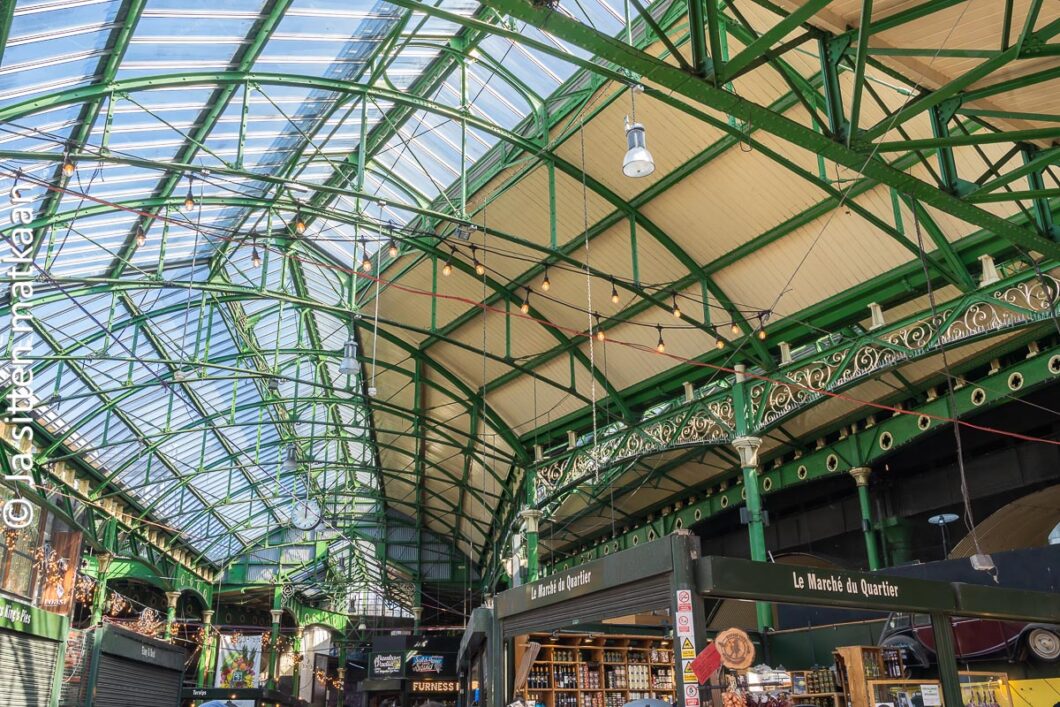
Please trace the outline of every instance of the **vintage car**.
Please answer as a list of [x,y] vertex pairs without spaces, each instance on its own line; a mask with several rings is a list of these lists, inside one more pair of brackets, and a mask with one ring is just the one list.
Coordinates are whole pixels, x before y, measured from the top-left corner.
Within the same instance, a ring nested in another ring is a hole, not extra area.
[[[1060,658],[1060,625],[955,617],[952,621],[957,658],[963,661],[1004,658],[1014,661],[1028,657],[1041,661],[1051,662]],[[892,613],[879,640],[880,645],[905,648],[906,664],[925,668],[934,661],[935,639],[930,617],[924,614]]]

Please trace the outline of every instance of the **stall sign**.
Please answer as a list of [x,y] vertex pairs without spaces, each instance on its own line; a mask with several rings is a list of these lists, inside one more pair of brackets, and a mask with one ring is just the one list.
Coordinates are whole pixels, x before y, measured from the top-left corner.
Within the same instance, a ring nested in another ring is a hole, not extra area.
[[45,583],[40,602],[41,608],[59,614],[67,615],[72,607],[74,587],[82,537],[82,533],[78,532],[55,532],[53,537],[49,563],[55,563],[58,574]]
[[411,684],[411,692],[416,693],[453,693],[459,691],[459,686],[457,681],[413,681]]
[[44,611],[28,604],[0,596],[0,628],[26,633],[54,640],[62,640],[66,635],[66,620],[64,616]]
[[424,655],[416,654],[409,657],[409,667],[411,672],[417,674],[429,673],[438,674],[442,672],[445,661],[444,656],[438,655]]
[[370,673],[372,678],[388,678],[399,677],[404,674],[404,654],[400,652],[386,652],[382,653],[373,653],[370,665]]

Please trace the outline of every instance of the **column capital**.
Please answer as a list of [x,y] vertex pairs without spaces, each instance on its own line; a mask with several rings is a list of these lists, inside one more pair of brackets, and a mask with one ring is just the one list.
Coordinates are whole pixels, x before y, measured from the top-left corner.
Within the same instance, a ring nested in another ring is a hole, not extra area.
[[114,557],[110,552],[104,552],[97,554],[97,566],[100,577],[105,576]]
[[740,458],[741,466],[745,468],[758,466],[758,451],[761,446],[763,441],[761,437],[749,436],[744,436],[733,439],[731,445],[738,451]]
[[423,611],[423,606],[415,606],[411,608],[414,618],[414,620],[418,623],[421,619]]
[[183,592],[177,591],[173,591],[169,592],[164,592],[167,600],[167,606],[170,608],[176,608],[177,603],[182,593]]
[[524,522],[526,532],[530,532],[534,533],[538,532],[539,522],[543,515],[542,511],[535,509],[524,509],[518,513],[519,518]]
[[212,610],[207,609],[202,612],[202,618],[204,624],[208,625],[212,624],[212,620],[215,612]]
[[272,623],[275,625],[280,623],[282,618],[283,610],[281,609],[271,609],[270,612]]
[[866,466],[864,466],[851,468],[848,473],[855,479],[856,485],[860,487],[868,485],[870,476],[872,472],[871,468]]

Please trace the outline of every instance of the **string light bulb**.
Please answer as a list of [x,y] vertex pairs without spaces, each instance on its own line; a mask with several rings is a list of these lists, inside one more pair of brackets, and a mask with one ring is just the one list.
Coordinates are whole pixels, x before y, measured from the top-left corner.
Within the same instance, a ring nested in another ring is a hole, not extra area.
[[253,268],[261,268],[262,261],[259,253],[257,250],[256,245],[253,245],[250,260]]
[[763,341],[768,337],[764,328],[760,328],[758,332],[758,336],[759,340],[763,340]]
[[452,258],[455,253],[455,248],[451,248],[451,254],[447,258],[445,263],[442,269],[443,276],[448,277],[452,272]]
[[662,329],[661,325],[657,324],[656,326],[658,333],[658,340],[655,348],[658,353],[665,353],[666,348],[665,343],[663,338]]
[[740,328],[734,320],[731,324],[730,330],[733,335],[740,335]]
[[64,157],[62,167],[62,173],[66,178],[72,177],[76,170],[76,165],[67,153]]
[[137,229],[136,233],[135,240],[137,247],[143,247],[145,244],[147,239],[142,224],[137,224]]
[[605,341],[606,335],[601,325],[599,314],[595,314],[596,330],[596,339],[601,342]]
[[682,315],[681,311],[676,300],[676,294],[671,292],[672,300],[672,314],[675,319],[681,319]]
[[522,301],[520,305],[520,311],[524,314],[528,314],[530,308],[529,304],[529,300],[531,293],[530,288],[526,288],[526,294]]
[[541,289],[546,292],[550,290],[551,285],[548,273],[548,267],[546,266],[544,270],[544,277],[541,285]]
[[399,254],[399,250],[396,242],[391,238],[388,243],[388,253],[391,259],[397,258]]
[[294,227],[296,234],[301,235],[305,233],[306,229],[306,224],[300,213],[301,212],[297,212],[295,220]]
[[366,273],[370,271],[372,267],[368,254],[366,243],[362,237],[361,241],[362,253],[361,270]]
[[478,260],[477,255],[477,248],[475,245],[471,245],[470,249],[471,249],[472,260],[476,274],[480,275],[480,276],[485,274],[485,266]]
[[619,303],[619,295],[616,286],[615,281],[612,277],[611,282],[612,287],[611,294],[611,301],[614,305]]
[[723,350],[726,345],[725,340],[719,336],[716,338],[716,342],[715,346],[717,350]]
[[188,189],[185,197],[184,204],[184,208],[187,210],[194,208],[195,204],[194,194],[192,188],[192,180],[189,175],[188,182]]

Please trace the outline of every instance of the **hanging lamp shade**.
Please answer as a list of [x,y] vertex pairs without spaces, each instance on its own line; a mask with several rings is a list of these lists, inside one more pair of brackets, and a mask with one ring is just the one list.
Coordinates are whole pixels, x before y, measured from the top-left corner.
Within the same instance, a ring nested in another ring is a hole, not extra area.
[[623,162],[623,172],[626,177],[639,178],[648,176],[654,172],[655,166],[653,158],[646,145],[645,127],[639,123],[627,123],[626,128],[627,150]]
[[356,340],[351,335],[344,345],[343,355],[341,363],[339,368],[339,372],[344,375],[355,376],[360,372],[360,364],[358,360],[358,349]]
[[284,471],[292,472],[297,470],[298,465],[297,452],[296,446],[292,444],[287,447],[283,464]]

